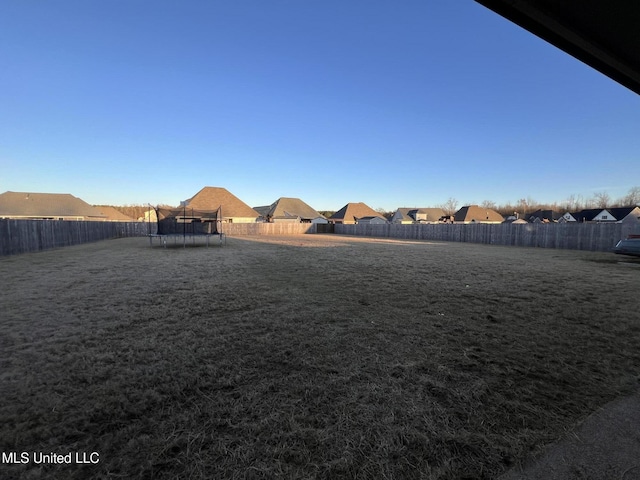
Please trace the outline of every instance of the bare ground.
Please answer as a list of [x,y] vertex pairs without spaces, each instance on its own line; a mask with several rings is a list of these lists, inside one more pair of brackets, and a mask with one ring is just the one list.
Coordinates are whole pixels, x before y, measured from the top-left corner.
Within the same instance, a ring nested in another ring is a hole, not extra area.
[[1,478],[415,478],[435,479],[494,478],[538,453],[595,410],[614,399],[637,391],[640,371],[638,294],[640,263],[614,254],[462,244],[354,238],[331,235],[307,235],[291,237],[229,238],[226,247],[150,248],[146,239],[122,239],[0,259],[0,452],[99,453],[99,464],[0,464]]

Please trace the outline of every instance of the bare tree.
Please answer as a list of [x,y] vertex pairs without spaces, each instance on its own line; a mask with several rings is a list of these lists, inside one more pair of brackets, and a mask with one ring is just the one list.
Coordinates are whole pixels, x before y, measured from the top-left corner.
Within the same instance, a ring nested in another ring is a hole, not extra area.
[[454,215],[457,210],[458,200],[452,197],[448,197],[450,198],[444,203],[438,206],[443,209],[446,215]]
[[581,210],[584,206],[583,198],[579,195],[572,194],[563,202],[563,209],[569,212],[575,212]]
[[623,206],[633,206],[640,205],[640,186],[635,186],[628,191],[627,195],[622,198],[619,202]]
[[388,220],[391,220],[395,212],[389,211],[381,207],[379,207],[375,209],[376,212],[380,214]]
[[521,213],[523,217],[529,212],[529,202],[530,201],[525,198],[521,198],[518,202],[516,206],[517,210],[518,208],[518,213]]
[[484,200],[481,204],[482,208],[494,210],[498,210],[497,204],[494,202],[490,200]]
[[603,209],[608,207],[611,201],[610,195],[604,191],[595,193],[590,200],[590,204],[594,205],[595,208],[603,208]]

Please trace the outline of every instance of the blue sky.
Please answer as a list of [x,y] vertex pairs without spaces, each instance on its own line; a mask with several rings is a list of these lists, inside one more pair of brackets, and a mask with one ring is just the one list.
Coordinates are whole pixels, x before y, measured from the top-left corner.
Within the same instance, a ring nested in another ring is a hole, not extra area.
[[640,183],[640,97],[597,72],[471,0],[390,1],[276,0],[193,1],[137,0],[10,0],[0,3],[0,190],[71,193],[92,204],[177,204],[207,185],[224,187],[252,206],[269,204],[281,196],[299,197],[318,210],[337,210],[348,202],[362,201],[374,208],[441,205],[451,196],[462,205],[490,200],[500,204],[528,197],[539,202],[561,201],[573,195],[589,198],[596,192],[606,192],[615,200]]

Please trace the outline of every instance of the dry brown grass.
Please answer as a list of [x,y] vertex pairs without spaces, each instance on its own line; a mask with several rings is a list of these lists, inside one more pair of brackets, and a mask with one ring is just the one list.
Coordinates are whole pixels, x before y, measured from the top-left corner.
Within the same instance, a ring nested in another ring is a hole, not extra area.
[[98,465],[0,465],[1,478],[238,478],[420,478],[431,479],[492,478],[555,439],[599,406],[636,388],[640,371],[638,295],[640,264],[613,254],[309,235],[294,237],[229,238],[226,247],[149,248],[146,239],[124,239],[0,259],[1,294],[0,301],[0,452],[99,452]]

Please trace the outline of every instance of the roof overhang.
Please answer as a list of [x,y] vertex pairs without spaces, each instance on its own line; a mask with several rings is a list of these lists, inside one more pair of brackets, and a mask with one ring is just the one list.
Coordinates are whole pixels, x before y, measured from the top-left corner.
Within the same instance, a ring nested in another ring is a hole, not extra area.
[[601,0],[476,0],[476,1],[604,74],[640,95],[640,1],[628,0],[608,2]]

